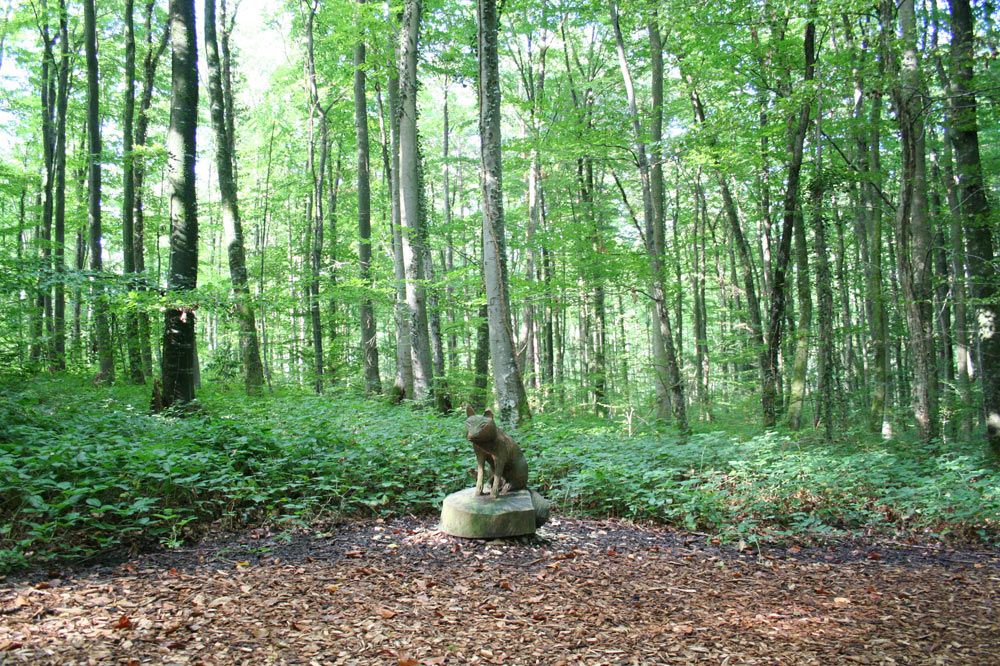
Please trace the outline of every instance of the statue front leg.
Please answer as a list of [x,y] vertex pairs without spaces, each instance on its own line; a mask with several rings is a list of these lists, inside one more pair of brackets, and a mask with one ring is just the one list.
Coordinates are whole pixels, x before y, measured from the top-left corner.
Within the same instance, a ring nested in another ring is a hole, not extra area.
[[475,495],[477,496],[483,494],[484,479],[486,456],[477,449],[476,451],[477,459],[477,477],[475,489]]
[[493,480],[491,488],[491,495],[495,500],[504,482],[503,479],[502,474],[506,466],[506,460],[499,456],[495,456],[494,459],[493,476]]

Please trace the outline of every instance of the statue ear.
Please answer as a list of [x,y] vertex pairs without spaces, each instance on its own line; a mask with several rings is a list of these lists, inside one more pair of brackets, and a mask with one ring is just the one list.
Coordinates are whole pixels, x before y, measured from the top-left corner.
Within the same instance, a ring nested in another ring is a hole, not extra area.
[[471,406],[467,406],[466,411],[466,415],[468,416],[472,416],[476,414]]
[[493,418],[493,413],[491,409],[486,409],[484,413],[484,416],[488,418]]

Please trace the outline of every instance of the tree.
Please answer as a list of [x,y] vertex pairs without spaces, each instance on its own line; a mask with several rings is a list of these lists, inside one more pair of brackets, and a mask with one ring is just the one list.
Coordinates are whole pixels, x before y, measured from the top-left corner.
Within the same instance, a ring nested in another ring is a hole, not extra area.
[[[894,230],[899,278],[904,300],[903,308],[909,334],[913,372],[912,392],[914,416],[920,436],[925,440],[933,439],[938,433],[937,378],[931,292],[932,257],[927,195],[926,140],[923,117],[925,100],[917,41],[914,5],[913,0],[902,0],[898,10],[901,56],[900,63],[892,55],[893,69],[899,72],[899,80],[891,92],[901,136],[901,158],[900,191]],[[883,31],[891,28],[891,7],[887,0],[882,1]]]
[[531,416],[526,394],[516,360],[513,339],[508,292],[508,277],[502,194],[500,94],[497,43],[498,14],[495,0],[477,0],[478,24],[477,53],[479,65],[479,120],[483,213],[482,239],[483,245],[483,259],[489,327],[490,352],[494,376],[494,382],[501,421],[515,426],[526,422]]
[[244,367],[245,386],[248,393],[257,393],[263,383],[263,370],[259,349],[255,317],[250,297],[243,237],[243,229],[239,211],[236,181],[234,171],[234,138],[231,133],[235,125],[235,119],[226,118],[226,113],[232,113],[233,105],[226,97],[223,82],[223,69],[220,62],[215,23],[215,0],[205,0],[204,13],[206,56],[209,73],[208,81],[211,104],[211,119],[216,138],[216,160],[221,198],[222,214],[231,280],[236,301],[235,306],[240,334],[240,349]]
[[[358,201],[358,228],[359,234],[358,249],[360,277],[364,288],[372,288],[371,214],[368,119],[366,92],[365,49],[363,30],[354,48],[354,99],[358,171],[357,177]],[[366,392],[370,394],[381,393],[376,324],[371,298],[366,293],[362,298],[359,309],[362,350]],[[358,0],[358,10],[363,9],[364,0]]]
[[413,375],[413,396],[416,401],[423,402],[430,398],[433,384],[433,372],[427,316],[424,257],[423,245],[425,241],[420,205],[419,152],[417,130],[417,69],[418,43],[422,6],[421,0],[407,0],[404,6],[400,42],[398,66],[399,76],[399,180],[400,224],[403,260],[406,276],[406,302],[409,326]]
[[[787,137],[788,173],[784,201],[782,229],[777,254],[774,261],[770,303],[768,317],[768,331],[762,395],[762,408],[765,427],[776,425],[777,407],[776,401],[779,378],[779,354],[786,315],[785,284],[790,255],[792,236],[799,203],[799,185],[805,138],[809,123],[810,103],[805,102],[794,120],[790,119],[789,126],[790,132]],[[815,24],[811,21],[806,24],[804,37],[805,67],[804,80],[809,81],[813,79],[815,58]]]
[[951,0],[952,41],[951,46],[951,93],[953,97],[953,138],[964,228],[969,244],[969,267],[972,278],[972,292],[977,304],[976,328],[981,360],[981,378],[988,443],[994,455],[1000,457],[1000,291],[993,244],[993,236],[996,226],[984,184],[979,142],[976,95],[973,87],[973,18],[969,0]]
[[[88,210],[90,257],[90,269],[98,275],[103,271],[102,250],[101,191],[101,133],[99,103],[100,93],[97,51],[96,22],[94,0],[84,0],[85,20],[85,43],[87,67],[87,124],[88,146]],[[99,279],[94,282],[93,291],[96,334],[100,366],[98,376],[104,383],[113,383],[115,374],[114,349],[112,343],[108,308],[103,296],[103,288]]]
[[168,158],[167,183],[170,212],[170,250],[167,280],[168,303],[166,311],[161,374],[162,408],[191,402],[195,396],[195,318],[193,304],[183,303],[184,293],[197,287],[198,255],[198,227],[195,176],[198,82],[194,0],[170,0],[171,62],[171,109],[167,145]]
[[653,191],[647,151],[638,111],[634,86],[624,48],[624,42],[619,22],[617,0],[611,3],[611,21],[615,33],[618,61],[626,89],[629,111],[634,132],[635,152],[638,163],[642,188],[644,229],[643,236],[652,277],[652,295],[657,316],[667,369],[671,407],[677,427],[681,433],[686,435],[689,430],[683,385],[674,345],[674,336],[670,320],[663,252],[656,244],[657,221],[653,199]]

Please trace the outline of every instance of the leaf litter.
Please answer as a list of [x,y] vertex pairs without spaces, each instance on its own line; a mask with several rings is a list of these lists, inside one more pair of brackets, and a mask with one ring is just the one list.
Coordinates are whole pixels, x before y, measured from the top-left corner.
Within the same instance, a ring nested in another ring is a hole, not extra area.
[[725,547],[707,536],[617,522],[555,518],[534,537],[488,541],[461,540],[438,532],[432,519],[350,521],[295,533],[275,534],[262,530],[185,549],[0,583],[0,664],[71,664],[284,665],[395,664],[406,666],[453,664],[542,664],[554,666],[620,664],[997,664],[1000,658],[1000,552],[951,550],[864,540],[834,541],[822,546],[754,549]]

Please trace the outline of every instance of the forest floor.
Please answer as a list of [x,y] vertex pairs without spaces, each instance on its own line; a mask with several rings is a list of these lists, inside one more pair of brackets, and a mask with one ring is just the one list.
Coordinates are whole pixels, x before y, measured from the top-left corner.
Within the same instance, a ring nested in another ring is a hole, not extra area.
[[351,521],[281,535],[263,530],[208,540],[198,546],[0,581],[0,664],[189,664],[193,665],[344,664],[547,664],[1000,664],[1000,553],[908,545],[889,541],[837,540],[819,546],[737,550],[703,535],[618,522],[555,518],[531,538],[490,541],[456,540],[437,531],[434,518]]

